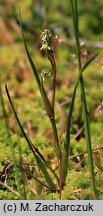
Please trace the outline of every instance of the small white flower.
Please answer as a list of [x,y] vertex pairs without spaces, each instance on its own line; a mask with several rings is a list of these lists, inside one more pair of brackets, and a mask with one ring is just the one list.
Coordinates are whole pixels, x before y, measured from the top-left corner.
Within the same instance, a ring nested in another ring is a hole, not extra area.
[[58,36],[55,36],[51,29],[44,29],[41,34],[41,37],[42,45],[40,50],[47,50],[53,52],[53,43],[54,39],[58,38],[56,37]]

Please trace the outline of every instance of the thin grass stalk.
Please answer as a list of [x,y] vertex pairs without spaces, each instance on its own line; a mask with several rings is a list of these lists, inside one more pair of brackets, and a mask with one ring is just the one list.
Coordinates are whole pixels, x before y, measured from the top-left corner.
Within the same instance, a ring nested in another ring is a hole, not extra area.
[[58,164],[59,176],[59,180],[60,194],[59,192],[60,196],[60,201],[61,199],[61,193],[63,188],[62,185],[62,154],[59,141],[57,127],[56,128],[55,113],[55,101],[56,85],[56,74],[57,72],[55,59],[53,53],[52,41],[53,37],[52,39],[53,35],[52,34],[48,35],[50,36],[49,41],[46,41],[50,49],[48,50],[47,48],[47,52],[48,60],[50,61],[52,68],[52,75],[53,77],[52,84],[53,82],[52,87],[52,98],[51,105],[53,109],[54,113],[54,119],[51,119],[51,122],[54,136],[55,140],[55,141],[57,144],[57,156]]
[[[69,112],[67,120],[66,136],[65,138],[64,145],[64,149],[62,161],[62,183],[64,187],[65,183],[66,177],[67,176],[68,166],[68,159],[70,151],[70,132],[72,117],[73,112],[74,108],[74,104],[76,95],[76,91],[78,86],[78,84],[83,73],[86,69],[92,62],[97,56],[97,54],[94,55],[89,59],[87,61],[82,67],[77,79],[74,89],[70,105]],[[73,10],[73,15],[74,13],[74,7],[72,4]],[[74,16],[73,18],[73,19],[75,23]]]
[[[74,106],[74,103],[76,94],[76,90],[78,85],[79,80],[81,76],[81,75],[80,75],[76,83],[73,94],[70,106],[69,114],[68,117],[67,122],[66,137],[64,143],[64,151],[62,161],[62,188],[65,184],[66,176],[67,176],[68,166],[68,158],[70,151],[70,133],[71,123]],[[74,23],[76,22],[75,17],[74,2],[71,0],[72,14],[73,21]],[[82,74],[82,72],[80,73]],[[76,29],[76,26],[75,27]],[[78,44],[78,41],[77,42]],[[80,59],[79,60],[80,62]]]
[[56,65],[55,60],[53,54],[54,53],[51,53],[47,52],[47,55],[52,67],[53,73],[52,72],[53,79],[52,92],[53,90],[52,96],[52,100],[51,104],[54,109],[55,102],[55,98],[56,86]]
[[18,176],[17,162],[16,161],[15,154],[12,143],[11,136],[9,128],[9,125],[7,115],[5,106],[4,99],[2,95],[2,91],[1,86],[0,84],[0,94],[2,109],[3,115],[5,123],[5,126],[7,133],[9,144],[11,151],[11,155],[13,159],[15,171],[15,177],[17,181],[17,185],[21,200],[22,199],[27,197],[23,196],[22,197],[22,192],[20,186],[20,180]]
[[70,134],[71,124],[74,107],[74,104],[76,95],[76,91],[78,86],[78,84],[80,80],[80,78],[82,74],[86,68],[86,66],[84,66],[79,75],[75,85],[73,93],[72,98],[70,105],[69,112],[67,120],[66,136],[65,138],[64,145],[64,149],[62,161],[62,188],[65,184],[65,182],[68,170],[68,159],[70,152]]
[[70,105],[69,112],[67,120],[66,135],[64,143],[64,150],[62,160],[62,184],[63,186],[65,185],[66,175],[67,177],[68,165],[68,159],[70,152],[70,134],[71,124],[74,107],[74,105],[76,94],[76,92],[80,79],[81,76],[86,69],[92,62],[97,56],[97,54],[94,55],[89,59],[88,60],[83,66],[80,73],[79,74],[76,82],[75,85],[71,101]]
[[[47,164],[43,162],[46,162],[44,161],[43,160],[43,156],[42,158],[40,153],[38,154],[39,151],[36,151],[36,148],[34,148],[34,147],[30,141],[23,128],[18,117],[15,109],[10,96],[7,86],[5,85],[7,96],[9,100],[10,105],[14,114],[15,119],[16,119],[19,126],[23,134],[26,141],[27,141],[28,145],[30,148],[37,162],[38,166],[41,170],[47,183],[51,189],[56,189],[56,185],[54,184],[52,179],[49,174],[47,170],[47,166],[46,168]],[[55,173],[53,172],[52,172],[53,174]],[[33,150],[35,149],[35,151]]]
[[[60,201],[61,199],[61,192],[63,187],[62,186],[62,168],[61,170],[62,166],[62,154],[60,149],[58,152],[57,158],[58,164],[59,176],[59,180],[60,194]],[[51,120],[51,122],[52,126],[55,139],[55,140],[58,144],[59,146],[59,140],[56,126],[55,120]]]
[[56,35],[55,37],[51,29],[46,29],[42,31],[41,37],[42,45],[41,50],[47,51],[46,52],[48,59],[50,62],[52,69],[52,96],[51,105],[53,109],[54,113],[54,118],[52,119],[51,120],[52,127],[54,136],[54,140],[57,144],[57,157],[58,163],[59,177],[60,181],[59,179],[60,193],[60,200],[61,198],[62,184],[62,180],[61,176],[62,176],[61,168],[62,158],[62,154],[59,141],[57,127],[56,128],[55,113],[55,101],[56,85],[56,72],[57,74],[56,64],[53,51],[54,53],[53,42],[55,38],[56,40]]
[[25,37],[23,30],[21,16],[21,12],[19,7],[19,10],[20,24],[23,40],[26,52],[30,65],[32,69],[33,74],[36,80],[39,90],[45,106],[46,111],[50,119],[52,119],[54,116],[54,112],[49,100],[46,93],[44,88],[43,85],[41,85],[40,79],[38,75],[38,73],[35,66],[33,61],[30,55],[27,45]]
[[[20,142],[19,130],[16,120],[15,122],[17,127],[16,127],[17,141],[18,147],[19,159],[19,163],[21,167],[23,163],[22,150]],[[24,176],[23,178],[23,173],[21,169],[21,179],[23,183],[23,187],[22,191],[24,192],[22,192],[23,196],[22,194],[23,199],[27,200],[25,199],[27,199],[26,188],[26,184]],[[20,185],[20,180],[19,183]]]
[[2,111],[5,122],[5,126],[7,133],[8,137],[10,140],[9,141],[11,142],[11,135],[9,129],[9,123],[8,122],[6,110],[3,97],[2,95],[2,91],[1,86],[0,84],[0,95],[2,108]]
[[[81,96],[82,102],[83,114],[84,120],[85,134],[87,147],[88,157],[89,166],[91,177],[92,189],[94,194],[94,198],[96,198],[96,191],[95,184],[94,169],[93,160],[91,144],[91,139],[90,128],[90,124],[88,114],[86,99],[84,87],[84,83],[82,75],[80,78],[80,84]],[[74,3],[73,0],[71,0],[72,9],[72,13],[74,26],[75,37],[77,50],[78,66],[79,74],[81,70],[81,51],[80,46],[79,35],[78,18],[78,13],[77,0],[74,0]]]
[[53,72],[52,73],[53,78],[52,93],[52,99],[51,104],[53,108],[54,112],[54,119],[51,119],[51,122],[54,136],[55,140],[55,141],[57,144],[58,149],[57,150],[58,162],[59,178],[60,194],[60,201],[61,199],[62,183],[62,168],[61,170],[62,164],[62,153],[60,147],[57,128],[56,126],[55,115],[55,111],[54,107],[55,105],[55,101],[56,85],[56,65],[54,57],[53,52],[47,51],[47,55],[52,67]]

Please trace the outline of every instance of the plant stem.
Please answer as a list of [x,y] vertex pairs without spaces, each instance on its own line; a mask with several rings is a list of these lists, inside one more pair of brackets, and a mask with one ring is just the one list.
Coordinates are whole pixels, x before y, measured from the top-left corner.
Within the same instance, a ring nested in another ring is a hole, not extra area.
[[56,126],[55,119],[51,119],[52,129],[53,129],[54,139],[56,143],[57,147],[57,154],[59,159],[61,160],[62,154],[61,156],[61,151],[59,141],[57,130]]
[[56,86],[56,65],[53,53],[48,51],[47,50],[47,55],[52,67],[53,73],[53,82],[52,87],[53,91],[52,96],[52,100],[51,104],[54,109],[55,102],[55,98]]
[[60,147],[58,135],[56,126],[55,119],[52,119],[51,121],[54,137],[54,139],[56,143],[56,145],[57,149],[56,147],[57,155],[58,164],[59,176],[59,180],[60,194],[60,199],[61,201],[61,197],[62,185],[62,168],[61,170],[62,166],[61,167],[62,159],[62,155]]
[[61,151],[59,141],[57,129],[56,125],[55,116],[55,112],[54,107],[55,103],[55,99],[56,85],[56,65],[54,57],[53,52],[49,51],[47,51],[48,60],[50,61],[52,67],[53,73],[52,72],[53,76],[53,84],[52,89],[53,87],[52,92],[53,90],[52,95],[52,99],[51,104],[53,111],[53,118],[50,119],[52,126],[54,137],[57,147],[58,157],[61,162]]
[[[59,142],[58,134],[56,125],[55,116],[55,111],[54,114],[54,118],[52,119],[51,120],[52,127],[55,141],[56,142],[57,150],[56,148],[57,152],[58,167],[59,171],[59,179],[60,195],[60,200],[61,198],[61,192],[63,187],[61,186],[63,185],[62,182],[62,155]],[[53,73],[52,72],[53,77],[52,94],[52,98],[51,105],[53,109],[54,112],[55,99],[56,85],[56,65],[54,56],[52,51],[47,51],[48,60],[50,61],[52,67]]]
[[[55,120],[55,116],[54,115],[54,119],[51,119],[51,121],[54,137],[55,141],[57,145],[57,155],[58,163],[59,175],[59,179],[60,195],[60,199],[61,201],[61,197],[62,187],[63,189],[62,184],[63,186],[62,181],[62,155],[59,142],[58,134]],[[56,84],[56,65],[54,57],[53,52],[47,51],[47,55],[52,67],[53,73],[52,72],[53,76],[53,79],[52,92],[53,90],[52,94],[52,98],[51,105],[54,111],[55,100]],[[55,113],[53,114],[55,115]]]
[[[95,200],[96,198],[96,191],[95,184],[94,171],[93,158],[92,154],[91,141],[90,126],[88,114],[87,108],[86,95],[85,97],[84,82],[83,77],[81,74],[80,81],[80,86],[81,96],[83,112],[84,121],[85,133],[87,147],[88,157],[89,167],[91,176],[92,188],[94,195]],[[79,37],[78,19],[78,15],[77,0],[74,0],[74,2],[73,4],[73,0],[71,0],[72,10],[74,26],[75,37],[77,50],[78,66],[79,75],[81,72],[81,67],[82,69],[81,62],[81,53]]]
[[2,93],[1,84],[0,86],[0,95],[2,107],[2,110],[5,123],[5,127],[6,129],[9,142],[9,144],[11,151],[11,155],[13,159],[15,170],[15,178],[17,181],[17,186],[20,194],[20,198],[22,199],[27,197],[25,196],[24,198],[20,188],[20,180],[18,174],[17,164],[15,156],[15,152],[14,151],[12,142],[11,138],[11,134],[10,133],[8,119],[5,106],[4,99]]

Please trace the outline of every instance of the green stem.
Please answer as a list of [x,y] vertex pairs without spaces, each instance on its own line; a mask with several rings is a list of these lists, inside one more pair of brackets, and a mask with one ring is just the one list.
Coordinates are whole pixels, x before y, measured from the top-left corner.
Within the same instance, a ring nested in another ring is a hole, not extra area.
[[[56,143],[56,147],[58,163],[59,174],[59,178],[60,182],[59,181],[60,191],[60,198],[61,200],[61,195],[62,187],[63,183],[62,185],[62,155],[60,146],[59,141],[57,129],[55,120],[55,116],[52,120],[51,118],[52,129],[53,129],[54,138]],[[47,55],[49,60],[51,64],[53,73],[52,72],[53,77],[52,92],[52,98],[51,105],[53,109],[54,112],[55,99],[56,85],[56,65],[53,53],[51,51],[47,51]]]
[[55,104],[55,99],[56,85],[56,65],[54,57],[52,52],[47,51],[47,55],[52,67],[53,73],[52,72],[53,77],[52,90],[53,88],[52,98],[52,102],[51,102],[53,109]]
[[[96,190],[95,186],[94,169],[93,160],[91,144],[91,140],[90,127],[88,115],[87,106],[86,98],[85,94],[84,85],[83,77],[81,74],[80,81],[80,86],[81,96],[83,112],[84,121],[85,133],[86,141],[88,156],[89,167],[91,176],[92,188],[94,194],[94,198],[96,198]],[[71,0],[72,8],[72,12],[74,16],[73,22],[74,20],[74,25],[75,37],[77,50],[78,64],[78,69],[80,75],[81,72],[81,51],[80,47],[79,34],[78,19],[78,15],[77,0],[74,0],[74,4],[73,5],[73,0]]]
[[20,180],[18,174],[17,164],[15,156],[15,152],[14,151],[12,142],[11,138],[11,134],[10,133],[8,119],[5,106],[4,101],[4,97],[3,99],[1,86],[0,84],[0,95],[2,107],[2,110],[5,123],[5,126],[7,133],[9,144],[11,151],[11,155],[13,159],[15,170],[15,177],[17,181],[17,184],[20,195],[20,199],[21,197],[22,199],[27,197],[26,196],[24,197],[22,194],[20,187]]
[[90,126],[88,113],[87,109],[87,105],[86,100],[84,88],[83,77],[81,77],[80,81],[81,95],[82,99],[82,103],[84,118],[85,134],[87,147],[88,157],[89,167],[91,176],[92,188],[94,194],[94,198],[96,198],[96,191],[95,184],[94,169],[93,161],[92,150],[92,146],[91,148],[92,144],[91,141]]
[[54,139],[56,143],[57,148],[56,149],[58,158],[61,160],[61,151],[59,141],[57,130],[56,126],[55,119],[51,119],[52,129],[53,129]]

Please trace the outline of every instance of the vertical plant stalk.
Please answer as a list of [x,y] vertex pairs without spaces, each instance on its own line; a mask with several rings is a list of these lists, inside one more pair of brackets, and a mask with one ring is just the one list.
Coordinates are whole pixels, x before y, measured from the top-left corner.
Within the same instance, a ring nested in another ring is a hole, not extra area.
[[42,163],[46,161],[44,160],[43,157],[36,148],[37,147],[33,146],[31,142],[25,132],[22,126],[17,114],[12,101],[10,95],[6,84],[5,83],[5,87],[8,99],[13,112],[16,120],[18,124],[18,125],[20,128],[25,138],[25,139],[27,142],[29,146],[32,151],[32,153],[33,153],[38,164],[38,166],[41,170],[44,176],[46,181],[47,181],[47,183],[50,187],[52,189],[56,189],[56,186],[52,180],[52,179],[49,174],[47,170],[46,163]]
[[[42,44],[41,50],[44,50],[46,52],[48,59],[50,62],[52,68],[53,84],[52,89],[53,87],[52,92],[52,99],[51,104],[50,102],[53,112],[52,118],[51,119],[49,115],[48,115],[50,119],[52,126],[55,142],[57,143],[57,146],[59,150],[59,154],[61,154],[60,151],[59,141],[58,136],[56,124],[55,119],[55,112],[54,107],[55,103],[55,99],[56,83],[56,65],[53,53],[54,49],[53,51],[53,41],[54,37],[52,31],[49,29],[44,29],[41,34],[41,38]],[[44,82],[41,82],[41,85],[44,89],[43,83]]]
[[[56,143],[58,143],[59,150],[58,155],[58,162],[59,176],[60,180],[59,184],[60,188],[60,201],[61,199],[61,193],[63,188],[62,185],[62,172],[61,168],[62,162],[62,155],[59,142],[58,134],[56,125],[55,116],[55,112],[54,113],[54,119],[52,120],[51,121],[53,132],[55,139]],[[51,104],[54,111],[55,111],[55,99],[56,87],[56,65],[53,53],[48,51],[47,52],[48,60],[50,61],[52,68],[53,83],[52,88],[52,99]]]
[[53,76],[52,85],[52,97],[51,104],[53,111],[54,115],[52,119],[50,119],[52,126],[54,137],[55,143],[56,141],[58,154],[57,156],[58,162],[59,175],[60,181],[60,200],[61,198],[62,183],[61,174],[61,169],[62,155],[59,141],[57,129],[56,125],[55,116],[55,108],[54,110],[55,105],[55,101],[56,85],[56,66],[55,59],[53,53],[54,49],[53,48],[53,41],[55,38],[52,31],[50,29],[47,29],[43,30],[41,35],[42,45],[41,50],[47,51],[46,52],[47,56],[49,61],[50,61],[52,69],[52,78]]
[[[7,115],[5,106],[4,99],[2,95],[2,91],[1,86],[0,84],[0,96],[2,108],[3,115],[5,123],[5,127],[6,129],[9,142],[9,145],[10,147],[13,160],[15,169],[15,176],[17,180],[17,184],[20,195],[20,198],[23,199],[24,198],[22,194],[21,190],[19,186],[20,185],[20,181],[18,177],[18,173],[17,164],[15,156],[15,154],[12,143],[11,136],[9,128],[9,125]],[[26,199],[26,196],[25,197]]]
[[56,85],[56,65],[53,53],[51,53],[47,52],[47,55],[52,67],[53,73],[52,72],[53,77],[53,81],[52,90],[53,91],[52,94],[52,100],[51,102],[53,109],[55,104],[55,99]]
[[[10,139],[11,135],[10,134],[8,122],[7,115],[5,107],[4,100],[2,95],[2,91],[1,86],[0,84],[0,96],[2,108],[2,111],[5,122],[5,126],[7,133],[9,139]],[[10,141],[11,140],[9,140],[9,141]]]
[[[92,189],[94,194],[94,198],[96,199],[96,193],[95,182],[94,171],[93,158],[92,154],[91,139],[90,128],[90,124],[88,114],[86,99],[84,87],[84,82],[83,77],[81,74],[80,81],[81,98],[82,102],[83,114],[84,119],[85,135],[87,148],[88,156],[89,167],[91,176]],[[78,13],[77,0],[71,0],[72,12],[73,19],[74,29],[76,44],[77,52],[78,64],[78,68],[79,74],[80,74],[82,66],[81,65],[81,51],[80,46],[79,35],[78,18]]]
[[[21,167],[22,167],[23,162],[22,151],[21,145],[20,142],[20,135],[19,137],[20,133],[19,135],[19,129],[15,118],[16,132],[17,136],[18,150],[19,156],[19,160],[18,160]],[[22,169],[21,171],[20,169],[21,175],[21,179],[23,183],[23,188],[21,190],[22,194],[22,198],[25,199],[27,199],[26,192],[26,180],[23,175],[24,174]],[[20,182],[20,179],[19,180]]]
[[56,36],[52,31],[51,29],[44,29],[41,34],[41,38],[42,44],[41,50],[47,51],[46,52],[47,56],[49,61],[50,61],[52,69],[53,82],[52,89],[52,100],[51,104],[53,109],[54,109],[55,102],[55,98],[56,84],[56,65],[53,53],[54,49],[53,47],[53,43],[56,38]]
[[[60,182],[59,184],[60,188],[60,201],[61,199],[61,193],[63,188],[62,185],[62,168],[61,170],[62,164],[62,155],[60,147],[58,135],[56,126],[56,122],[55,119],[53,120],[55,121],[51,121],[54,135],[57,143],[58,143],[59,147],[58,163],[59,174]],[[53,88],[52,92],[53,90],[52,95],[52,103],[51,101],[53,109],[54,109],[55,105],[55,101],[56,85],[56,65],[55,61],[54,56],[53,54],[48,52],[48,58],[51,64],[53,72],[53,84],[52,88]],[[54,113],[54,118],[55,118],[55,111]]]

